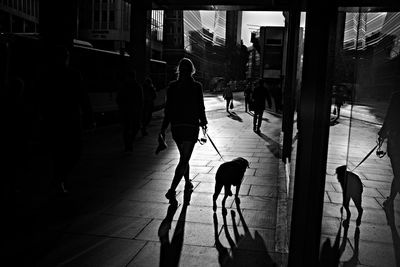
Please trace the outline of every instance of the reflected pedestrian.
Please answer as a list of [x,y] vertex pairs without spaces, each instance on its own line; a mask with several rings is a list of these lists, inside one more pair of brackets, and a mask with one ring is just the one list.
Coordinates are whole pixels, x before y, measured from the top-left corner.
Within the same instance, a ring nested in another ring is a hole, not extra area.
[[245,111],[246,113],[249,109],[250,111],[250,103],[252,91],[252,85],[251,81],[248,81],[244,90],[245,109]]
[[152,82],[151,78],[146,78],[143,85],[143,96],[144,100],[143,115],[142,127],[141,131],[143,136],[145,136],[148,134],[146,130],[151,120],[154,107],[154,99],[155,101],[157,95],[156,90]]
[[129,153],[133,151],[133,142],[135,138],[141,127],[142,120],[143,106],[143,90],[139,83],[137,82],[136,77],[136,72],[132,66],[126,66],[123,71],[123,75],[120,82],[117,96],[116,101],[119,108],[122,127],[122,133],[124,145],[124,152]]
[[397,91],[392,94],[390,102],[385,119],[383,125],[378,133],[378,141],[380,146],[386,138],[388,139],[387,148],[388,155],[390,159],[394,177],[393,178],[389,197],[384,201],[383,205],[385,209],[393,209],[393,202],[397,195],[400,191],[400,121],[399,117],[400,111],[400,91]]
[[164,117],[161,128],[160,135],[164,137],[167,128],[171,123],[171,128],[172,136],[178,148],[180,155],[179,162],[175,170],[175,173],[170,188],[165,196],[171,203],[175,201],[176,189],[183,176],[185,180],[185,190],[193,190],[193,185],[190,179],[190,169],[189,162],[195,145],[198,139],[199,131],[199,127],[206,129],[208,123],[206,118],[202,87],[202,84],[194,80],[192,76],[195,72],[195,68],[191,60],[186,57],[180,60],[177,70],[178,75],[177,80],[171,82],[168,87],[166,104],[164,112]]
[[[276,79],[270,79],[268,82],[268,88],[274,100],[275,106],[275,110],[277,113],[282,112],[282,93],[280,84],[280,80]],[[271,105],[269,103],[269,105],[271,109]],[[270,100],[267,101],[270,103]]]
[[260,129],[262,122],[263,113],[265,109],[265,102],[267,97],[269,97],[269,93],[267,89],[264,85],[264,80],[260,79],[255,87],[253,92],[252,99],[254,107],[253,126],[253,131],[257,133],[260,133]]
[[231,81],[230,81],[225,88],[223,95],[223,97],[226,101],[226,112],[230,113],[229,110],[231,108],[231,104],[233,109],[233,93],[234,83]]
[[44,125],[44,136],[53,158],[53,169],[57,190],[61,190],[61,193],[67,193],[67,177],[79,160],[82,152],[82,141],[83,127],[94,128],[94,122],[92,109],[88,94],[82,85],[82,81],[80,73],[69,66],[70,55],[68,49],[62,46],[58,46],[51,50],[50,58],[48,67],[41,79],[41,87],[42,91],[41,100],[41,109]]

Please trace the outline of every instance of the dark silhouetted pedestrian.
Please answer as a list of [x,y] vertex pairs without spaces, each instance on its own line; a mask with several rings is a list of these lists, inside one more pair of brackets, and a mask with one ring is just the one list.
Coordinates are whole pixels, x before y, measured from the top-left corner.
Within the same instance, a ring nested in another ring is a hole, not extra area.
[[399,118],[400,110],[400,91],[397,91],[392,94],[390,102],[385,118],[384,122],[378,134],[378,141],[381,145],[386,138],[388,140],[387,149],[388,155],[390,159],[394,177],[393,178],[389,197],[384,201],[383,206],[388,209],[393,209],[393,203],[395,198],[400,191],[400,116]]
[[178,75],[177,80],[171,82],[168,87],[166,104],[164,112],[164,118],[160,133],[161,136],[165,136],[165,131],[171,123],[171,128],[172,136],[178,148],[180,155],[179,162],[175,170],[175,173],[170,188],[165,196],[172,202],[176,201],[175,196],[177,187],[183,176],[186,182],[184,190],[193,190],[193,185],[190,179],[190,169],[189,162],[195,145],[198,139],[199,131],[199,126],[206,130],[207,124],[203,95],[202,84],[194,80],[192,76],[195,72],[195,67],[190,59],[184,58],[180,60],[177,70]]
[[124,145],[124,151],[129,153],[133,151],[133,143],[135,138],[141,127],[142,122],[143,106],[143,90],[139,83],[137,82],[136,77],[136,72],[131,65],[127,65],[123,70],[122,77],[120,81],[116,101],[119,107],[122,130],[123,139]]
[[245,89],[244,90],[245,109],[245,111],[246,113],[249,109],[250,111],[250,103],[251,99],[252,91],[253,90],[251,81],[249,81],[246,85]]
[[[267,86],[268,90],[274,101],[275,106],[275,110],[277,113],[282,112],[282,94],[280,82],[280,79],[274,79],[272,78],[267,80]],[[271,100],[267,99],[267,100],[271,109],[270,101],[271,103]]]
[[61,189],[61,193],[67,193],[66,189],[67,177],[79,160],[81,155],[82,147],[82,136],[84,127],[94,127],[94,121],[92,109],[88,93],[82,85],[80,72],[69,67],[70,55],[68,49],[63,46],[57,46],[50,50],[49,59],[47,67],[41,78],[41,87],[42,91],[40,103],[44,126],[43,129],[44,137],[52,155],[54,176],[56,182],[57,190]]
[[156,90],[152,82],[151,78],[146,78],[143,85],[143,91],[144,101],[143,114],[142,127],[141,131],[143,136],[147,135],[147,127],[149,124],[152,118],[152,114],[154,107],[154,99],[155,101],[157,95]]
[[264,80],[260,79],[255,87],[253,91],[252,99],[254,107],[253,126],[253,131],[259,133],[260,133],[260,128],[262,123],[263,113],[265,109],[265,102],[267,97],[269,97],[269,93],[267,89],[264,85]]
[[231,108],[231,104],[233,109],[233,89],[235,85],[233,81],[230,81],[227,85],[224,90],[223,97],[226,101],[226,110],[229,114],[230,113],[229,109]]

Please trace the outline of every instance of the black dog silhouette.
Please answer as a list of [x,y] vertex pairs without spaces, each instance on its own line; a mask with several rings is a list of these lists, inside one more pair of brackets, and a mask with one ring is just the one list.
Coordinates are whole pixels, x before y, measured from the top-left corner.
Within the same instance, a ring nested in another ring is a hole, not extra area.
[[235,200],[240,201],[238,195],[243,178],[246,170],[249,166],[249,162],[245,159],[241,157],[237,157],[231,161],[222,163],[218,169],[215,178],[215,189],[213,197],[213,209],[215,213],[217,206],[216,201],[223,186],[225,189],[225,194],[222,202],[223,210],[223,214],[226,214],[225,202],[227,197],[232,196],[231,185],[236,186]]
[[341,213],[345,207],[347,215],[346,219],[343,223],[344,225],[348,225],[351,215],[350,211],[349,206],[350,199],[352,199],[358,211],[358,215],[356,223],[358,227],[361,223],[361,219],[363,212],[362,203],[362,199],[363,185],[359,176],[352,172],[347,170],[346,164],[336,168],[337,178],[342,188],[343,194],[343,206],[341,209]]

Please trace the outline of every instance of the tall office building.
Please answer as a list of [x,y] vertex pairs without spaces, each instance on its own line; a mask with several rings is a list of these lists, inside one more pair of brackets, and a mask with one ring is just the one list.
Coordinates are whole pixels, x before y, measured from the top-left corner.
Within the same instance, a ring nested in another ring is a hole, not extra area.
[[0,0],[0,32],[19,33],[32,33],[38,31],[39,17],[39,0]]
[[240,11],[226,11],[226,46],[229,47],[233,47],[237,46],[241,44],[241,36],[242,16],[242,12]]
[[[386,13],[383,12],[379,13],[346,13],[344,33],[343,40],[344,50],[352,50],[356,49],[361,50],[367,49],[368,46],[374,45],[380,40],[381,32],[382,27],[386,17]],[[358,43],[355,42],[358,37]]]
[[131,10],[130,3],[124,0],[84,0],[79,2],[78,11],[78,29],[77,39],[88,41],[96,47],[104,49],[117,51],[125,47],[127,41],[128,43],[130,39],[129,27],[130,29],[130,14]]
[[213,33],[214,31],[213,38],[213,44],[217,46],[225,46],[226,37],[227,33],[226,28],[227,30],[227,11],[215,11],[214,20],[214,26]]

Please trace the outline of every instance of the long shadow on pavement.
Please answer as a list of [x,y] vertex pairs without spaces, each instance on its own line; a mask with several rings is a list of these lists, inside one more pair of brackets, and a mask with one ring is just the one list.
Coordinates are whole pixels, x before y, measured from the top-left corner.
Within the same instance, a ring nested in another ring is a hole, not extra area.
[[229,112],[229,113],[228,117],[234,120],[241,122],[243,122],[243,119],[234,112]]
[[182,250],[184,238],[185,223],[186,217],[187,207],[190,203],[192,191],[184,191],[184,201],[181,212],[176,225],[174,233],[171,240],[169,238],[169,231],[171,228],[171,224],[178,207],[177,201],[173,201],[168,208],[167,214],[165,218],[161,223],[159,227],[158,234],[161,243],[160,252],[160,267],[174,267],[179,266],[179,262]]
[[[348,240],[348,233],[349,225],[343,226],[344,232],[343,231],[342,243],[340,244],[342,224],[340,226],[334,242],[332,246],[331,245],[330,238],[327,238],[324,242],[321,250],[319,266],[324,267],[335,267],[339,266],[340,262],[340,258],[346,249],[346,245]],[[359,227],[356,227],[354,237],[354,249],[352,257],[348,261],[342,262],[342,266],[350,267],[354,265],[354,267],[359,265],[359,247],[360,231]]]
[[280,158],[281,153],[281,149],[280,144],[266,135],[262,133],[257,134],[263,139],[265,140],[267,144],[266,145],[267,147],[274,156],[276,158]]
[[233,230],[235,238],[235,242],[232,238],[228,229],[226,216],[227,214],[223,213],[223,228],[231,250],[231,254],[229,253],[229,249],[223,246],[219,239],[218,230],[218,221],[216,213],[213,214],[214,226],[215,244],[218,251],[219,262],[222,267],[233,266],[256,266],[254,267],[263,266],[277,266],[275,262],[272,259],[268,252],[265,242],[259,233],[255,230],[254,238],[251,234],[242,214],[239,202],[236,201],[237,210],[244,230],[244,235],[240,235],[235,220],[236,213],[231,209],[231,215],[233,223]]

